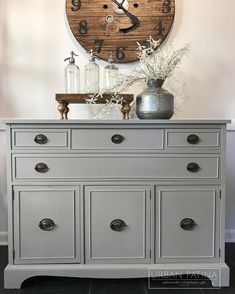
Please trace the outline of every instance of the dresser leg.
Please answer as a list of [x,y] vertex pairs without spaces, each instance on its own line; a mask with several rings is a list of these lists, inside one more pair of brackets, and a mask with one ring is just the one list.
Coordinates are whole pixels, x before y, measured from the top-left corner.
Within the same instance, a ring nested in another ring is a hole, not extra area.
[[19,274],[13,270],[12,271],[11,266],[7,266],[5,270],[4,271],[4,288],[7,289],[20,289],[22,283],[27,277],[26,278],[21,276],[21,274]]
[[230,269],[229,269],[226,264],[225,266],[220,268],[219,270],[219,274],[217,278],[213,278],[211,279],[212,285],[213,287],[218,288],[225,287],[229,287],[230,279]]

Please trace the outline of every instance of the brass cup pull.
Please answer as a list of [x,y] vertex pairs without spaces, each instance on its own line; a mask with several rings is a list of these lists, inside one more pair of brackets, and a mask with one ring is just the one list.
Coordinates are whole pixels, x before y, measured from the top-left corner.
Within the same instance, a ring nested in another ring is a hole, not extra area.
[[193,163],[189,163],[187,166],[187,170],[191,172],[198,172],[200,170],[200,166],[196,163],[192,162]]
[[48,142],[48,138],[46,136],[42,134],[38,134],[34,139],[34,141],[38,144],[42,145],[47,143]]
[[194,134],[190,134],[187,138],[187,142],[190,144],[194,144],[194,145],[199,143],[200,139],[198,135]]
[[48,167],[45,163],[39,163],[35,166],[35,170],[40,173],[46,173],[47,172],[49,168]]
[[127,225],[123,220],[119,219],[117,219],[113,220],[110,224],[110,228],[114,231],[122,231],[126,229]]
[[53,220],[48,218],[44,218],[46,219],[42,219],[39,224],[39,228],[44,231],[49,231],[53,230],[56,226]]
[[185,230],[189,231],[194,229],[197,225],[193,219],[189,218],[184,218],[180,223],[181,228],[184,230]]
[[120,144],[124,141],[124,137],[123,136],[119,134],[114,134],[116,135],[113,135],[111,139],[114,144]]

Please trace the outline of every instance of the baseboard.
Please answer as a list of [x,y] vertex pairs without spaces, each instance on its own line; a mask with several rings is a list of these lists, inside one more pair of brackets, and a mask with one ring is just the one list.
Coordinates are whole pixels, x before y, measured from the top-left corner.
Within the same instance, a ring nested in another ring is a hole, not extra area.
[[0,232],[0,245],[7,245],[8,243],[8,236],[7,232]]
[[233,242],[231,243],[235,242],[235,229],[227,229],[225,232],[225,238],[226,242]]

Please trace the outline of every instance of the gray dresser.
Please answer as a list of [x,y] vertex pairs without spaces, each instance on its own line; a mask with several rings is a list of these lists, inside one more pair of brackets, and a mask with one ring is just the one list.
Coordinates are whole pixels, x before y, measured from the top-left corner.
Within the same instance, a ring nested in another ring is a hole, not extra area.
[[6,122],[8,139],[9,259],[9,264],[5,270],[5,288],[19,288],[24,280],[30,277],[40,275],[105,278],[125,278],[155,276],[166,274],[196,272],[210,277],[214,286],[229,286],[229,269],[224,261],[225,189],[225,156],[226,120],[149,120],[111,121],[76,120],[61,121],[57,120],[10,120]]

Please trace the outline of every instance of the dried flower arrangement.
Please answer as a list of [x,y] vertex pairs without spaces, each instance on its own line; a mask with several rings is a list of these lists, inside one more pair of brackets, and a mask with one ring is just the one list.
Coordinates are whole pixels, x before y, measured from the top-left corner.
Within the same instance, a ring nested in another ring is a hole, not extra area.
[[136,69],[136,73],[140,76],[149,79],[159,79],[164,80],[167,78],[171,77],[178,66],[182,61],[184,56],[188,54],[190,50],[190,45],[188,44],[181,48],[177,50],[174,49],[172,45],[167,46],[162,49],[158,46],[160,46],[160,40],[156,41],[150,36],[149,41],[148,39],[149,46],[141,46],[138,42],[138,56],[140,63]]
[[98,93],[91,94],[86,100],[86,104],[95,104],[98,97],[103,97],[103,94],[112,93],[113,97],[110,101],[106,101],[106,104],[95,114],[95,118],[99,118],[109,113],[113,109],[119,109],[120,104],[124,103],[121,94],[128,89],[132,85],[141,81],[146,81],[149,79],[158,79],[165,80],[168,78],[172,77],[176,69],[183,59],[190,51],[190,45],[188,44],[181,48],[176,50],[174,48],[172,45],[165,46],[164,48],[160,47],[160,40],[155,40],[150,36],[148,40],[148,46],[143,46],[137,43],[137,55],[139,60],[139,64],[133,69],[131,75],[120,75],[118,81],[112,88],[103,90],[102,92]]

